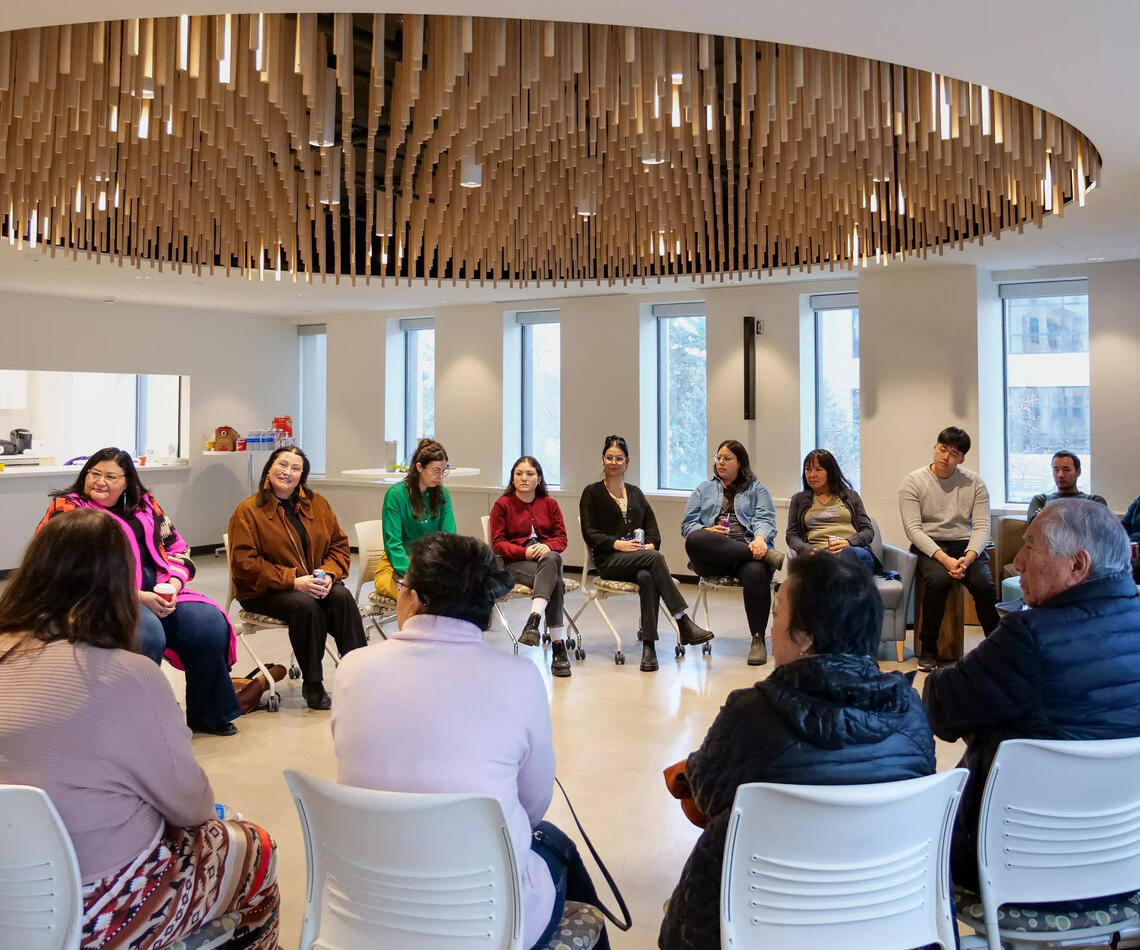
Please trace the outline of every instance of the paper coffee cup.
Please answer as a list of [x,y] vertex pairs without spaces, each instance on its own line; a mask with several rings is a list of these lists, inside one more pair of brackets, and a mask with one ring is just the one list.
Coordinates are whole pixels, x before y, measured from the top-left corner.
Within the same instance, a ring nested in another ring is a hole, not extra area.
[[173,598],[177,591],[174,585],[169,583],[157,583],[154,588],[154,593],[161,597],[165,601],[170,602]]

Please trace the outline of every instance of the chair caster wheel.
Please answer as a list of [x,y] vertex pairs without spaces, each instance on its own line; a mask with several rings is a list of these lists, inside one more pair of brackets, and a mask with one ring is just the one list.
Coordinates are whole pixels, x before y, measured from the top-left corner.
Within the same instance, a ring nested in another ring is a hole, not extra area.
[[273,694],[268,697],[266,705],[267,711],[274,713],[279,711],[281,703],[281,699],[280,694]]
[[548,632],[543,632],[541,636],[541,641],[542,645],[547,645],[551,643],[551,638]]
[[675,657],[678,659],[682,659],[685,655],[685,647],[680,644],[675,645]]
[[300,678],[301,672],[298,666],[294,665],[289,668],[288,673],[289,679],[295,680]]
[[575,659],[580,661],[586,659],[586,654],[585,650],[581,648],[577,648],[575,651]]
[[616,652],[614,657],[615,665],[625,665],[625,658],[622,651]]
[[702,645],[701,652],[702,650],[702,655],[706,656],[711,655],[712,651],[712,647],[711,643],[707,642]]

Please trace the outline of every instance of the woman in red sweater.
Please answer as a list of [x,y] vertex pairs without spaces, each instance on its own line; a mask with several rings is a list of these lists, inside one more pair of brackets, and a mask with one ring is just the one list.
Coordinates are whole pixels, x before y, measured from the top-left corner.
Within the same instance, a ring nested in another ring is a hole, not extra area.
[[548,494],[541,466],[535,458],[524,455],[513,464],[511,482],[490,511],[490,534],[494,552],[502,558],[505,568],[514,580],[531,588],[533,592],[531,612],[518,642],[532,646],[539,645],[539,627],[544,611],[552,648],[551,674],[558,677],[569,677],[571,671],[565,648],[563,613],[564,589],[561,554],[567,547],[567,537],[560,506]]

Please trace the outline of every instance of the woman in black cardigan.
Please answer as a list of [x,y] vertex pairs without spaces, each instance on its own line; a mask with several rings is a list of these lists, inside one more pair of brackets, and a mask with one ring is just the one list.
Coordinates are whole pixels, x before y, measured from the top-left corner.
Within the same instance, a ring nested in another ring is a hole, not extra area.
[[[643,648],[640,670],[650,672],[659,669],[654,645],[657,639],[657,614],[661,600],[676,619],[682,644],[699,644],[714,638],[712,633],[697,626],[688,615],[686,602],[673,579],[665,558],[660,552],[661,537],[653,511],[644,495],[636,486],[625,484],[624,475],[630,462],[626,441],[616,434],[606,437],[603,452],[604,479],[585,488],[580,501],[580,517],[582,533],[590,549],[599,574],[604,579],[635,582],[639,585],[641,606],[640,632]],[[643,540],[633,540],[637,529],[644,531]]]

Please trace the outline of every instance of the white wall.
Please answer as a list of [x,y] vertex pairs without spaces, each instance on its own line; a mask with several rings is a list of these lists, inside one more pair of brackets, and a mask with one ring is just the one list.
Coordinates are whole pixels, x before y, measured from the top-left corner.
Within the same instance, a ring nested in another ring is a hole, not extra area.
[[[896,493],[904,473],[929,461],[935,434],[947,424],[963,426],[976,442],[966,462],[993,486],[995,509],[1003,502],[1000,305],[994,285],[1004,279],[1087,276],[1090,283],[1093,450],[1097,457],[1097,489],[1120,511],[1139,491],[1134,444],[1135,368],[1140,365],[1140,324],[1135,315],[1140,292],[1140,262],[1018,273],[993,273],[970,266],[922,264],[861,269],[849,278],[744,286],[711,282],[705,292],[670,293],[667,284],[651,293],[582,298],[551,298],[527,303],[530,308],[559,308],[562,322],[562,491],[558,493],[572,536],[570,561],[580,558],[574,521],[581,487],[598,477],[602,437],[616,431],[628,439],[633,457],[629,480],[644,482],[639,399],[642,383],[638,355],[641,316],[651,303],[704,298],[707,312],[709,455],[722,438],[740,438],[749,449],[755,471],[777,497],[779,521],[783,528],[783,500],[799,488],[803,450],[800,427],[800,306],[805,293],[859,290],[861,311],[862,485],[868,509],[880,520],[887,540],[902,541]],[[504,304],[437,308],[437,434],[456,463],[482,468],[482,478],[451,482],[461,532],[474,534],[501,480],[504,455],[513,457],[515,449],[502,443],[502,335]],[[384,321],[393,316],[425,316],[423,310],[374,314],[329,314],[329,482],[322,490],[353,514],[343,522],[377,517],[383,488],[336,485],[339,469],[376,464],[383,411]],[[757,338],[757,420],[743,420],[742,323],[745,314],[765,319],[765,335]],[[677,573],[684,570],[678,531],[684,496],[661,494],[653,499]],[[351,442],[338,445],[337,429],[351,435]],[[1042,472],[1042,488],[1049,487],[1049,472]],[[512,399],[519,381],[509,379]]]
[[[230,424],[242,431],[270,422],[278,413],[296,414],[298,359],[296,326],[277,317],[85,301],[47,296],[7,294],[0,301],[0,324],[3,328],[0,368],[18,369],[180,374],[189,376],[189,469],[148,470],[143,477],[191,544],[218,543],[234,505],[247,493],[246,459],[209,460],[202,456],[203,437],[219,425]],[[16,475],[0,473],[0,570],[15,567],[26,543],[47,506],[47,491],[70,483],[68,476]]]

